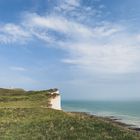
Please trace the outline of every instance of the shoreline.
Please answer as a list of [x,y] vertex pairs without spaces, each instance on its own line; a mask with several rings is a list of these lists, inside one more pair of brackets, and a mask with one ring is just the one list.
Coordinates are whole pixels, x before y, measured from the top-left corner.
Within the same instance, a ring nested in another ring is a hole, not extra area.
[[128,124],[124,122],[123,121],[122,119],[118,119],[114,116],[109,116],[105,117],[99,116],[102,118],[104,118],[109,121],[113,123],[117,124],[121,126],[129,129],[132,130],[139,132],[140,132],[140,128],[137,126],[132,124]]
[[111,123],[115,124],[124,128],[126,128],[130,130],[134,131],[138,133],[140,133],[140,127],[137,126],[132,124],[128,124],[122,121],[122,119],[118,119],[117,117],[113,116],[100,116],[93,114],[92,114],[88,112],[77,112],[71,111],[73,112],[69,111],[71,112],[67,111],[66,112],[70,113],[79,114],[83,115],[81,114],[86,115],[90,117],[94,117],[97,118],[102,119]]

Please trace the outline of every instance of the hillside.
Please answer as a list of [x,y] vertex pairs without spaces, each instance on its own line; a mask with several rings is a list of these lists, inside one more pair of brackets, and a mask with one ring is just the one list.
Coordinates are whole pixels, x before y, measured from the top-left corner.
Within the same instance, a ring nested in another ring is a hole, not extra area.
[[43,108],[48,107],[50,107],[50,102],[49,102],[50,100],[48,99],[53,98],[51,97],[56,95],[50,95],[52,89],[50,90],[34,91],[26,91],[22,89],[2,89],[1,87],[0,92],[0,108],[32,108],[45,107]]
[[95,117],[80,113],[68,113],[61,111],[51,109],[47,108],[51,105],[50,104],[49,100],[53,95],[50,94],[51,90],[37,91],[25,91],[21,89],[16,89],[12,90],[6,89],[0,89],[0,140],[140,140],[140,135],[137,133],[110,122],[101,118]]

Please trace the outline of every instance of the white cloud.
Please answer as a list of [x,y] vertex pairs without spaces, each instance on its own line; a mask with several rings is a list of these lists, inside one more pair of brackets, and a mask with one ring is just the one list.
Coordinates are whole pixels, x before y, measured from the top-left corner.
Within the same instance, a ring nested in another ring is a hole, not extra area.
[[22,71],[20,72],[24,71],[27,71],[27,69],[23,67],[15,66],[10,67],[11,70],[18,71]]
[[28,29],[33,35],[37,35],[41,40],[41,38],[47,40],[53,40],[49,34],[49,31],[54,31],[60,33],[62,33],[69,38],[75,40],[82,40],[82,38],[88,40],[93,39],[93,37],[98,37],[98,36],[102,37],[105,36],[109,36],[116,33],[121,30],[121,26],[117,25],[108,24],[97,27],[98,26],[88,26],[72,20],[68,20],[67,18],[61,16],[55,15],[52,16],[52,15],[46,17],[44,16],[40,16],[36,14],[28,14],[25,19],[26,23],[25,24],[26,28],[30,28]]
[[[107,23],[109,24],[103,24],[99,26],[88,26],[72,20],[69,20],[66,18],[58,16],[54,16],[42,17],[38,15],[34,14],[32,16],[32,14],[27,17],[28,24],[32,25],[32,30],[34,30],[37,34],[40,30],[45,33],[42,36],[40,33],[40,39],[41,39],[48,42],[45,38],[52,38],[52,43],[53,43],[61,48],[59,49],[63,49],[69,54],[67,58],[62,61],[64,62],[73,65],[74,65],[78,68],[87,70],[91,72],[99,72],[118,73],[135,72],[140,70],[140,69],[137,65],[137,61],[140,60],[139,53],[139,48],[135,45],[139,43],[137,41],[134,37],[134,35],[129,34],[124,27],[117,24]],[[60,38],[58,42],[55,41],[55,36],[50,36],[52,35],[47,34],[48,30],[55,31],[61,33],[65,33],[63,34],[69,38],[65,40],[66,39]]]
[[[95,24],[93,19],[90,24],[83,23],[82,20],[75,20],[68,17],[62,14],[61,16],[55,13],[48,15],[41,16],[35,13],[26,13],[23,20],[19,25],[11,24],[6,24],[1,26],[0,33],[0,43],[10,43],[22,41],[28,41],[28,39],[32,39],[36,38],[51,44],[52,47],[56,47],[62,49],[67,53],[67,57],[60,61],[71,65],[86,72],[95,73],[123,73],[140,72],[140,66],[138,63],[140,60],[139,52],[140,53],[139,45],[140,35],[129,32],[129,29],[125,26],[115,23],[107,22],[103,21],[99,24]],[[75,8],[80,8],[80,0],[72,0],[68,1],[62,0],[57,7],[66,11],[71,7],[73,11],[74,11],[81,16],[83,15]],[[90,7],[84,7],[84,9],[94,13],[94,10],[100,13],[101,12]],[[23,71],[25,70],[21,68],[16,67],[11,69],[15,70]],[[91,17],[86,14],[84,16],[87,20]],[[61,35],[61,37],[58,36]]]
[[[95,72],[112,73],[121,73],[136,72],[140,70],[140,66],[137,64],[140,59],[139,55],[140,51],[138,46],[139,42],[139,35],[135,35],[131,34],[126,30],[127,28],[122,26],[122,25],[110,23],[104,23],[99,26],[89,26],[72,20],[68,20],[67,18],[55,15],[51,15],[46,17],[44,16],[40,16],[36,14],[27,14],[23,26],[26,33],[28,30],[27,36],[31,35],[36,37],[44,41],[60,48],[66,51],[68,55],[62,61],[62,62],[73,65],[77,68],[93,73]],[[56,37],[55,33],[53,35],[49,32],[54,32],[58,33],[62,33],[66,39],[61,37],[56,41]],[[22,36],[26,36],[24,32],[17,30],[16,33]],[[6,30],[10,35],[11,31],[12,33],[11,28]],[[23,69],[17,69],[18,71]],[[134,37],[137,36],[137,38]]]
[[65,0],[66,3],[70,5],[77,6],[79,6],[80,0],[68,0],[70,1]]
[[95,8],[95,3],[97,3],[96,1],[92,1],[92,5],[89,1],[85,3],[88,5],[81,4],[84,2],[81,0],[57,0],[57,2],[58,2],[54,8],[52,13],[54,13],[58,15],[64,16],[68,16],[68,17],[77,21],[81,21],[81,20],[85,22],[89,22],[90,21],[94,18],[97,17],[101,17],[102,14],[106,14],[104,13],[102,13],[102,9],[100,8]]
[[[44,16],[40,16],[36,14],[28,14],[22,23],[22,27],[21,25],[6,24],[0,31],[4,34],[0,35],[4,37],[0,39],[4,42],[5,37],[5,42],[15,42],[23,39],[24,40],[35,36],[35,37],[44,41],[60,48],[66,51],[68,56],[61,61],[63,62],[84,70],[88,72],[97,72],[118,73],[135,72],[140,70],[140,66],[137,64],[140,59],[139,55],[139,51],[140,51],[138,46],[139,42],[139,35],[133,35],[126,31],[125,27],[121,26],[118,24],[114,24],[110,23],[106,24],[102,24],[99,26],[89,26],[72,20],[68,20],[67,18],[55,15],[51,15],[46,17]],[[55,33],[50,35],[50,32],[62,33],[66,39],[61,37],[56,42],[56,37]],[[25,71],[24,68],[17,67],[13,67],[10,69],[20,71]]]
[[132,48],[131,46],[115,45],[114,43],[106,45],[102,45],[98,44],[94,45],[94,43],[89,44],[87,43],[83,44],[85,43],[77,44],[70,44],[72,47],[73,48],[69,47],[73,50],[69,50],[70,55],[69,58],[70,59],[64,59],[63,62],[74,65],[78,68],[85,70],[90,73],[122,73],[137,72],[140,70],[140,66],[138,66],[138,62],[140,59],[139,55],[140,51],[138,48]]
[[68,11],[72,11],[76,9],[76,8],[80,6],[80,0],[59,0],[58,3],[58,5],[54,8],[58,11],[63,11],[67,12]]
[[82,36],[86,35],[87,36],[88,34],[88,37],[92,35],[92,29],[84,26],[84,25],[81,24],[73,21],[70,21],[63,17],[58,16],[54,16],[42,17],[38,15],[34,14],[29,14],[26,19],[28,22],[29,27],[31,25],[32,30],[37,29],[38,29],[38,31],[42,29],[42,31],[47,32],[49,29],[55,31],[65,33],[67,35],[72,35],[76,36],[80,34]]
[[[69,54],[68,58],[64,59],[63,62],[74,65],[78,68],[87,70],[91,72],[97,72],[118,73],[122,73],[135,72],[140,70],[140,68],[137,64],[137,63],[140,59],[139,54],[138,42],[134,35],[126,31],[126,27],[125,27],[115,24],[109,23],[111,24],[105,24],[98,26],[92,26],[90,27],[77,22],[70,20],[65,19],[67,18],[57,16],[41,17],[37,15],[33,15],[35,16],[31,16],[30,20],[28,20],[35,28],[39,28],[44,29],[44,32],[47,32],[47,30],[51,30],[64,33],[69,39],[65,40],[64,41],[61,37],[58,42],[55,42],[55,38],[53,43],[63,49]],[[49,37],[53,38],[53,36]],[[49,33],[48,35],[45,36],[49,36]]]
[[21,26],[15,24],[7,23],[9,24],[1,25],[0,26],[0,43],[4,43],[5,44],[17,42],[23,43],[27,40],[29,39],[30,35],[30,33],[24,30]]

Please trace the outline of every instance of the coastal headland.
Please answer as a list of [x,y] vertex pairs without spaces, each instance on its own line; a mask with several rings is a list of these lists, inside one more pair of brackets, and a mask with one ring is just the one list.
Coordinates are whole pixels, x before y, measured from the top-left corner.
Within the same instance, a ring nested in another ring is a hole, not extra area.
[[[0,140],[14,140],[18,139],[27,140],[140,140],[140,136],[139,132],[133,130],[124,125],[117,123],[111,119],[99,117],[92,115],[84,113],[68,112],[64,112],[61,108],[61,99],[55,97],[60,97],[60,93],[55,89],[36,91],[26,91],[22,89],[5,89],[1,88],[0,91]],[[52,99],[56,99],[52,103]]]

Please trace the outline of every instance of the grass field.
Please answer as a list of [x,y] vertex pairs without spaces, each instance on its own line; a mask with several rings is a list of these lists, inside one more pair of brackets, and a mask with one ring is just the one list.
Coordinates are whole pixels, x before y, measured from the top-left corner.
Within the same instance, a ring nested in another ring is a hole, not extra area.
[[48,91],[29,91],[27,92],[23,90],[12,90],[0,89],[0,140],[140,140],[140,135],[137,133],[112,123],[103,119],[82,114],[68,113],[47,108],[49,105],[49,99],[51,96]]

